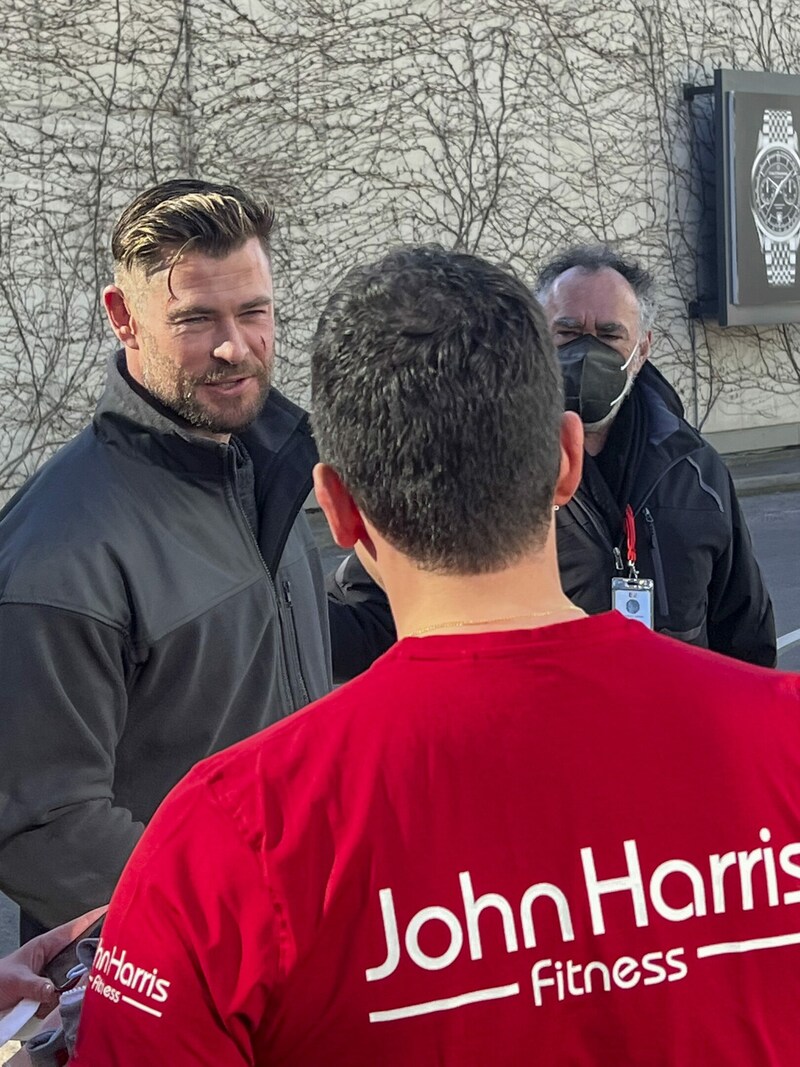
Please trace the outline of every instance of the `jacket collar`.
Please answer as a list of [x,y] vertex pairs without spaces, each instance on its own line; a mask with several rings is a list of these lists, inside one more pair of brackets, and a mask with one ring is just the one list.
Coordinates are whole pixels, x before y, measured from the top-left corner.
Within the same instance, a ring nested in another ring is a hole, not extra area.
[[685,421],[683,406],[677,393],[658,370],[647,361],[640,372],[635,387],[642,390],[645,396],[648,412],[648,445],[660,453],[665,461],[671,462],[704,446],[705,442],[700,433]]
[[[683,416],[683,407],[677,393],[656,368],[647,361],[640,372],[634,388],[642,390],[647,407],[648,429],[647,446],[643,452],[630,503],[636,513],[642,508],[663,477],[684,458],[708,446],[698,431],[691,427]],[[591,477],[585,473],[573,500],[567,507],[567,511],[582,503],[585,508],[595,497],[590,484]]]
[[648,411],[648,445],[644,452],[631,503],[636,511],[649,499],[650,495],[664,476],[683,459],[706,448],[707,444],[699,432],[689,425],[683,416],[683,407],[676,392],[656,369],[646,364],[641,373],[635,388],[641,388],[645,395]]
[[[222,474],[229,446],[200,435],[186,422],[162,404],[128,375],[124,351],[118,351],[109,359],[105,389],[98,403],[93,421],[96,433],[116,447],[153,463],[200,477],[218,477]],[[309,471],[317,457],[306,413],[272,387],[262,412],[252,424],[238,436],[250,453],[263,476],[276,458],[286,452],[297,453],[301,468]]]

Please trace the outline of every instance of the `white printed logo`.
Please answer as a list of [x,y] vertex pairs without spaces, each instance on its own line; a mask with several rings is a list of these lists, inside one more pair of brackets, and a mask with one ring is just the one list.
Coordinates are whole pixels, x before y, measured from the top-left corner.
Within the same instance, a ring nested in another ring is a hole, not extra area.
[[[765,827],[759,832],[763,848],[710,855],[702,868],[682,859],[666,860],[644,877],[636,840],[623,841],[624,871],[612,877],[600,877],[593,848],[581,848],[580,855],[585,893],[594,935],[606,934],[605,900],[617,894],[628,894],[635,927],[649,927],[652,912],[672,923],[679,923],[712,913],[720,915],[735,907],[744,912],[754,909],[754,885],[761,883],[769,907],[800,903],[800,888],[782,889],[778,876],[800,881],[800,842],[787,843],[777,855],[770,845],[771,833]],[[504,895],[492,892],[476,897],[470,871],[459,873],[462,907],[459,914],[438,904],[423,908],[410,917],[401,940],[393,889],[385,888],[378,891],[386,949],[384,962],[365,971],[366,982],[384,981],[398,969],[404,951],[410,961],[424,971],[441,971],[453,964],[467,947],[470,960],[482,960],[484,951],[480,927],[481,914],[490,909],[500,914],[506,953],[537,948],[535,917],[546,907],[556,916],[562,943],[575,941],[572,910],[565,892],[550,882],[537,882],[526,888],[515,908]],[[546,990],[558,1000],[614,988],[626,989],[677,981],[689,974],[682,947],[646,953],[640,960],[626,955],[613,962],[540,959],[533,964],[530,977],[534,1005],[541,1008],[547,1000]],[[416,1005],[369,1013],[372,1022],[387,1021],[519,994],[518,982]],[[696,958],[800,943],[800,934],[699,947]],[[426,953],[420,945],[420,932],[429,923],[441,923],[447,930],[447,945],[437,956]],[[664,887],[669,881],[672,901],[679,890],[685,903],[677,908],[666,901]]]
[[[95,955],[90,988],[99,995],[116,1003],[122,1001],[147,1013],[160,1018],[163,1012],[151,1005],[156,1004],[162,1005],[168,1001],[170,981],[158,977],[158,968],[151,970],[134,964],[128,957],[125,949],[119,951],[116,945],[106,950],[101,937]],[[135,999],[116,987],[118,986],[144,999]]]

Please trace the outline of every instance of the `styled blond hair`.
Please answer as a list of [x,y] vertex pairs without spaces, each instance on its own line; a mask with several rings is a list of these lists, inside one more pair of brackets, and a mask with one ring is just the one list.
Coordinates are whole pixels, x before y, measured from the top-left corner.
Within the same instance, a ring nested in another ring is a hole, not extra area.
[[139,194],[123,212],[114,228],[111,245],[116,272],[127,272],[139,267],[148,278],[160,270],[172,267],[185,250],[199,251],[214,257],[222,257],[237,249],[253,237],[257,237],[268,255],[270,250],[269,240],[274,221],[274,212],[269,205],[259,203],[239,187],[188,179],[176,179],[159,184]]

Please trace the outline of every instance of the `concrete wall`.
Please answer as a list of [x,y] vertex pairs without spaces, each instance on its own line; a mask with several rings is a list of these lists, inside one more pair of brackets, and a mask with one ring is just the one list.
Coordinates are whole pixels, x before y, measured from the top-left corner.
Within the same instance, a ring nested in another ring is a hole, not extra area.
[[790,0],[775,0],[764,12],[755,0],[715,0],[700,8],[690,0],[620,0],[612,9],[597,0],[496,0],[491,4],[413,0],[271,0],[123,0],[119,6],[107,0],[44,1],[4,14],[8,45],[0,54],[0,149],[0,491],[12,488],[87,418],[113,343],[97,309],[97,295],[109,273],[107,242],[113,217],[134,191],[154,181],[184,173],[240,181],[276,202],[280,220],[275,256],[280,318],[280,384],[301,401],[307,397],[305,346],[320,301],[341,269],[397,240],[439,240],[510,262],[529,278],[548,253],[574,241],[609,241],[641,259],[658,276],[663,294],[655,357],[683,394],[689,416],[728,448],[797,441],[800,392],[796,328],[727,330],[690,320],[688,310],[708,265],[703,256],[713,202],[699,174],[704,145],[682,93],[683,82],[708,83],[715,66],[800,70],[800,34]]

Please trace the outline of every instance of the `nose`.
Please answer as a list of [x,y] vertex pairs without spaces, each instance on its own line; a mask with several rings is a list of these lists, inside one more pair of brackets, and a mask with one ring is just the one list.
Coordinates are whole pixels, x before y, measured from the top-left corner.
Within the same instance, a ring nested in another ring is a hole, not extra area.
[[224,336],[214,348],[212,354],[213,358],[232,365],[237,365],[247,360],[249,353],[249,349],[244,337],[235,324],[231,324],[225,331]]

